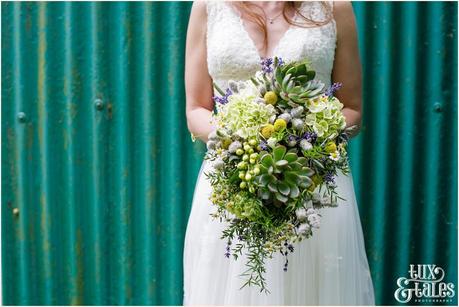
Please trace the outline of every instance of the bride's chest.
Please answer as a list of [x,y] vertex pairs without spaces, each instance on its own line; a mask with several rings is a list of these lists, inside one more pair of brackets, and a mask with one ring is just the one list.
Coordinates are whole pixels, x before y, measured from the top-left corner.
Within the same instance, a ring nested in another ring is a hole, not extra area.
[[[213,79],[247,79],[256,71],[260,69],[260,62],[261,58],[257,47],[249,34],[245,29],[242,21],[235,16],[231,16],[231,12],[220,4],[220,8],[208,13],[207,36],[207,60],[209,72]],[[307,59],[311,62],[311,67],[316,70],[319,75],[326,76],[332,71],[336,41],[336,26],[334,20],[325,25],[316,27],[301,27],[292,25],[280,38],[277,44],[272,50],[272,56],[282,57],[285,61]]]

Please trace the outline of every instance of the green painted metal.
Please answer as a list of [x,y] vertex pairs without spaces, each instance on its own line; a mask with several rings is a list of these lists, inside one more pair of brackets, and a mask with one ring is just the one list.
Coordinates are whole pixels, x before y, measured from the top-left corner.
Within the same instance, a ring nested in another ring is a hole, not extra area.
[[[107,3],[85,2],[2,2],[2,273],[3,305],[43,304],[144,305],[176,305],[182,302],[182,256],[184,235],[196,178],[204,150],[203,144],[192,143],[186,128],[183,73],[184,47],[190,2],[119,2]],[[406,276],[409,263],[435,263],[447,270],[446,280],[457,282],[457,2],[354,2],[364,72],[364,119],[361,134],[351,142],[351,163],[378,304],[397,304],[393,297],[397,277]]]

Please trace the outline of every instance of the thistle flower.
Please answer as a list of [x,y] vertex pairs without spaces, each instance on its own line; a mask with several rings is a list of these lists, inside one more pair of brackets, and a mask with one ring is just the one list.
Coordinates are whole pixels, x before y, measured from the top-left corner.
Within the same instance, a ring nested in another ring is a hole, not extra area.
[[292,125],[293,129],[298,130],[299,130],[303,129],[304,123],[304,121],[298,118],[294,118],[293,120],[292,118]]
[[289,113],[284,113],[280,115],[279,114],[278,119],[282,119],[283,120],[287,123],[289,123],[291,121],[292,117]]
[[238,149],[242,148],[242,144],[238,141],[233,141],[235,142],[232,142],[228,148],[228,151],[231,153],[235,153]]
[[312,144],[305,139],[303,139],[300,141],[300,145],[301,149],[305,151],[309,150],[313,148]]
[[297,138],[293,135],[289,135],[287,139],[287,145],[291,147],[292,147],[296,146],[297,142]]
[[292,111],[290,112],[291,116],[295,118],[299,118],[302,114],[304,112],[304,108],[303,106],[299,106],[290,110]]
[[307,213],[305,208],[298,208],[295,212],[295,214],[298,220],[303,221],[305,221],[307,218]]
[[218,158],[214,161],[213,165],[215,169],[222,169],[225,165],[224,161],[220,158]]
[[307,223],[303,223],[298,226],[297,231],[300,235],[303,235],[307,233],[310,229],[310,225]]
[[317,228],[321,227],[320,226],[320,216],[317,214],[316,213],[308,215],[308,221],[312,227]]

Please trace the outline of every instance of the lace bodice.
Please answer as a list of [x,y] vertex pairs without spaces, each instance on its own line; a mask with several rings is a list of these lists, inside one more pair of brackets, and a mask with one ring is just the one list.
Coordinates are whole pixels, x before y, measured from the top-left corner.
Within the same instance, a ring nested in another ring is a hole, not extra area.
[[[261,58],[253,41],[244,27],[241,17],[230,5],[222,1],[207,1],[207,61],[209,73],[213,80],[220,88],[225,89],[229,80],[246,80],[261,68],[260,64]],[[331,82],[331,73],[334,59],[336,43],[336,27],[335,19],[325,25],[314,27],[300,27],[293,25],[284,33],[271,55],[281,57],[285,61],[307,59],[311,62],[311,68],[316,71],[316,77],[328,86]],[[300,10],[303,15],[318,20],[323,20],[327,17],[319,1],[305,1],[300,5]],[[295,15],[295,19],[300,21],[299,16]]]

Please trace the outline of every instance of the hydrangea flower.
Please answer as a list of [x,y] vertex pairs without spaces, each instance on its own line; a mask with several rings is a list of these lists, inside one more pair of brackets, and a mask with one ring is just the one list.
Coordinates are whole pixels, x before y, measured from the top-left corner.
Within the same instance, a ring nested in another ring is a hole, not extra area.
[[264,104],[260,104],[255,101],[255,99],[259,94],[251,87],[249,86],[242,90],[240,89],[238,93],[229,96],[228,103],[220,105],[216,116],[220,125],[229,129],[241,137],[244,138],[254,137],[258,134],[260,127],[268,122],[270,117],[275,114],[275,110],[273,106]]

